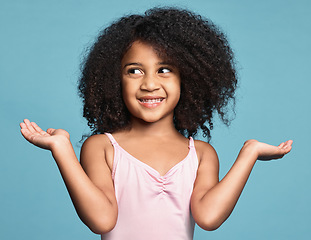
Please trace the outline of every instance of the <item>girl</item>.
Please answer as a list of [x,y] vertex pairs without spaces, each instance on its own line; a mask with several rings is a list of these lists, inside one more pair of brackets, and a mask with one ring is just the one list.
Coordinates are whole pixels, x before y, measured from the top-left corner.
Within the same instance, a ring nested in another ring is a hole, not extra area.
[[20,125],[23,136],[34,145],[51,151],[60,171],[79,217],[94,233],[101,234],[101,238],[113,240],[118,239],[193,239],[194,223],[206,230],[216,230],[230,215],[241,193],[251,171],[257,159],[264,160],[281,158],[291,150],[292,141],[281,143],[278,147],[252,140],[246,141],[230,171],[220,182],[218,178],[219,166],[217,155],[211,144],[193,139],[199,129],[210,139],[210,130],[213,126],[212,119],[216,111],[227,124],[225,107],[234,97],[237,81],[232,52],[224,35],[208,20],[188,11],[172,8],[156,8],[148,11],[143,15],[133,15],[122,18],[103,31],[92,48],[85,62],[78,88],[84,104],[84,114],[93,133],[82,145],[80,164],[69,141],[69,134],[64,130],[50,128],[45,132],[33,122],[26,119]]

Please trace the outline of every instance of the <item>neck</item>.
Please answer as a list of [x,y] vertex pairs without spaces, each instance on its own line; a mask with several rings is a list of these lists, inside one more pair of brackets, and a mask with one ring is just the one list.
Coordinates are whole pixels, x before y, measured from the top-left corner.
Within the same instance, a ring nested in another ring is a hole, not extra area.
[[152,123],[146,122],[140,119],[134,118],[132,118],[131,125],[131,132],[144,136],[157,136],[161,137],[166,135],[179,134],[179,133],[176,129],[173,123],[173,119],[167,119],[160,121],[159,121]]

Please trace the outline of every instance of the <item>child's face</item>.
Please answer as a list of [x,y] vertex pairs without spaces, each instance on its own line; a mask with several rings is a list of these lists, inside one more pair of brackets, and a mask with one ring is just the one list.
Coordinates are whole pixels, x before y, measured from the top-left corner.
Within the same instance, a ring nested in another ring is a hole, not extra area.
[[142,42],[136,41],[127,52],[122,59],[122,92],[124,101],[132,117],[144,120],[146,122],[155,122],[164,119],[171,119],[173,121],[174,110],[180,98],[180,78],[178,69],[165,61],[158,56],[152,46]]

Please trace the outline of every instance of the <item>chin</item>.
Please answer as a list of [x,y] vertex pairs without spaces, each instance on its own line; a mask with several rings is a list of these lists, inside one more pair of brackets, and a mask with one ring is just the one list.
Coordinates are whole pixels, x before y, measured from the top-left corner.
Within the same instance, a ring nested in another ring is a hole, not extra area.
[[137,120],[147,124],[154,123],[159,121],[163,118],[159,117],[152,115],[154,116],[144,116],[136,117],[136,119],[139,119]]
[[155,118],[142,118],[141,120],[146,123],[154,123],[159,121],[161,119]]

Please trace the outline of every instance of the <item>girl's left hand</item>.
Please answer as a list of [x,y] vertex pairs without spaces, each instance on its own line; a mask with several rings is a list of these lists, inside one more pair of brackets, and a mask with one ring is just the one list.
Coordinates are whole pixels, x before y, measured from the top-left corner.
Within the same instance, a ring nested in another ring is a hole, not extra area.
[[285,155],[291,151],[293,141],[291,140],[289,140],[285,142],[283,142],[277,146],[275,146],[260,142],[257,141],[252,139],[245,142],[244,146],[246,147],[249,145],[254,146],[255,149],[258,157],[257,159],[260,160],[269,160],[282,158]]

